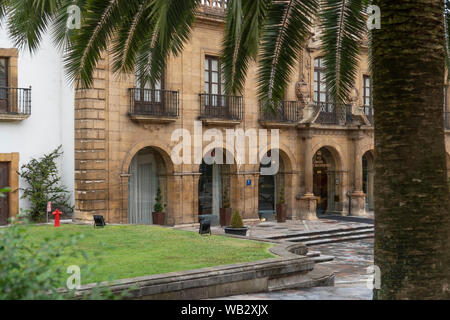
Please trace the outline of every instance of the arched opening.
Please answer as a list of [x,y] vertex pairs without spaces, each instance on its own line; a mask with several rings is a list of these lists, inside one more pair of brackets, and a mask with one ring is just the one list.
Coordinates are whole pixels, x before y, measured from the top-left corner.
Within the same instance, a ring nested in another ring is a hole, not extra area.
[[[217,148],[208,152],[203,159],[199,170],[201,174],[198,183],[198,207],[199,219],[206,218],[210,220],[212,225],[218,225],[219,221],[220,209],[224,200],[230,201],[231,191],[231,186],[230,179],[232,171],[235,170],[235,165],[227,164],[226,159],[226,150],[224,153],[223,149]],[[222,154],[222,159],[221,163],[212,162],[206,159],[207,158],[211,159],[216,158],[216,154]]]
[[[286,178],[287,170],[284,158],[286,156],[282,151],[278,150],[279,154],[279,164],[277,173],[268,175],[260,174],[258,188],[258,214],[260,219],[271,220],[276,220],[276,207],[280,200],[286,201],[287,190],[286,185],[288,179]],[[267,168],[272,165],[269,163],[260,163],[260,173],[262,168]],[[270,149],[265,156],[270,158],[273,155]]]
[[130,163],[129,170],[130,176],[128,182],[128,209],[127,222],[130,224],[153,224],[152,214],[156,200],[158,188],[161,188],[162,199],[162,203],[165,209],[167,202],[167,170],[163,159],[159,153],[153,147],[146,147],[135,154]]
[[313,172],[313,189],[314,195],[318,198],[317,205],[317,213],[322,214],[328,212],[333,212],[342,211],[343,203],[341,196],[343,177],[343,173],[338,170],[338,166],[336,160],[331,151],[327,147],[323,147],[316,152],[313,159],[313,163],[314,167]]
[[366,211],[373,211],[374,209],[373,193],[374,183],[374,157],[372,151],[368,151],[363,155],[362,159],[363,177],[362,176],[363,181],[362,185],[363,191],[366,195]]

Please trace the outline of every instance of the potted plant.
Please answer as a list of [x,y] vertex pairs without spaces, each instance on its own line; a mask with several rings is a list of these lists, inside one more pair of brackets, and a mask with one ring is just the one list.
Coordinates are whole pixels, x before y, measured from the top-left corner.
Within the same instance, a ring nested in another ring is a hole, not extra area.
[[152,218],[153,224],[160,225],[164,225],[165,219],[165,214],[163,211],[162,196],[160,186],[158,186],[157,194],[155,198],[156,202],[154,206],[154,212],[152,212]]
[[227,186],[224,191],[223,197],[222,206],[220,209],[220,225],[223,226],[229,226],[231,222],[232,210],[230,207],[230,202],[228,188]]
[[230,234],[238,235],[242,236],[246,236],[247,230],[248,232],[248,227],[244,226],[243,223],[241,215],[240,215],[238,210],[235,210],[231,218],[231,225],[229,226],[224,227],[225,233]]
[[282,222],[286,222],[287,212],[287,206],[285,203],[285,199],[284,192],[285,194],[284,186],[281,186],[280,190],[279,199],[278,204],[277,202],[276,210],[277,222],[282,223]]

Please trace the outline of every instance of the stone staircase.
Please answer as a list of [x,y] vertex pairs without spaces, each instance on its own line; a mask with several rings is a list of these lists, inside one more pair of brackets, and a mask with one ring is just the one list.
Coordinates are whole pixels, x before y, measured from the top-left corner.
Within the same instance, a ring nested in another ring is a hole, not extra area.
[[308,246],[320,245],[323,244],[341,242],[372,238],[374,237],[374,226],[361,226],[359,227],[354,227],[342,229],[332,229],[320,231],[316,231],[296,233],[292,234],[269,237],[268,239],[276,240],[280,240],[292,242],[301,242]]

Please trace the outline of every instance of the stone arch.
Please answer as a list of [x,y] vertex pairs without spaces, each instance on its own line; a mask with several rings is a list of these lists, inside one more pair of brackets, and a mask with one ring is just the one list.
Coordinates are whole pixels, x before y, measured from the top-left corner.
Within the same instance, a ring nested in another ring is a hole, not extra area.
[[135,155],[141,150],[147,148],[151,148],[158,152],[164,161],[164,163],[166,166],[167,174],[170,175],[175,172],[175,167],[172,161],[170,156],[171,152],[166,148],[155,143],[154,139],[151,140],[143,141],[135,144],[127,153],[122,163],[122,174],[128,173],[131,162]]
[[[323,213],[342,212],[344,209],[345,201],[344,197],[345,183],[345,178],[343,168],[342,152],[339,146],[331,146],[327,144],[317,144],[313,149],[313,189],[314,195],[318,197],[317,209],[317,213]],[[319,150],[322,153],[319,155]]]
[[362,163],[362,190],[366,196],[365,201],[366,199],[366,208],[371,212],[374,208],[374,178],[375,174],[374,163],[374,153],[373,149],[369,149],[362,154],[361,157],[358,157]]
[[373,144],[372,142],[362,146],[358,151],[358,158],[360,158],[369,151],[373,152],[372,153],[373,158],[374,156],[374,142]]
[[[281,191],[285,202],[287,206],[287,217],[292,216],[292,212],[294,204],[295,192],[294,184],[295,182],[294,171],[295,159],[289,149],[282,145],[278,148],[279,156],[279,169],[277,174],[273,176],[259,176],[257,195],[258,193],[258,212],[261,219],[264,215],[264,218],[274,219],[276,217],[272,215],[276,210],[276,206],[281,198]],[[274,150],[274,148],[268,148],[268,152]],[[264,191],[261,187],[265,184]],[[258,170],[261,171],[261,163]],[[273,209],[273,213],[269,212]],[[266,188],[268,184],[270,187]]]
[[[122,202],[121,219],[122,223],[132,223],[129,210],[132,210],[133,206],[130,209],[130,196],[133,196],[130,192],[130,184],[134,185],[133,174],[137,174],[131,169],[133,159],[142,153],[147,153],[153,155],[156,167],[157,187],[160,187],[162,195],[165,214],[165,224],[169,221],[173,221],[173,201],[175,201],[172,187],[169,187],[174,171],[174,166],[167,149],[161,146],[155,145],[154,140],[149,140],[137,143],[128,151],[123,160],[122,165],[122,169],[120,177],[121,181],[120,182],[122,198]],[[152,220],[148,218],[147,222],[152,222]],[[150,215],[153,209],[150,207]]]
[[316,144],[313,148],[313,153],[312,151],[313,157],[314,157],[319,150],[323,148],[327,149],[332,155],[335,162],[335,170],[340,171],[344,170],[343,169],[343,159],[342,154],[344,154],[340,146],[332,146],[328,144],[324,143],[318,143],[320,144]]

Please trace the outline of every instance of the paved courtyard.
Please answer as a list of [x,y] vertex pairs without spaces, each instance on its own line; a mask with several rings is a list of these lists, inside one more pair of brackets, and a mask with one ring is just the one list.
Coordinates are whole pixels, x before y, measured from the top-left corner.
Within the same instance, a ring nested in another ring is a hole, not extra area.
[[287,290],[275,292],[257,294],[241,295],[223,298],[223,299],[240,300],[264,300],[268,299],[273,300],[372,300],[372,290],[368,289],[366,283],[368,277],[367,272],[367,267],[373,264],[373,239],[364,239],[362,240],[320,245],[311,247],[311,250],[318,251],[325,255],[331,255],[336,258],[332,261],[320,264],[330,266],[334,270],[336,275],[334,287],[319,287],[307,289],[295,290]]

